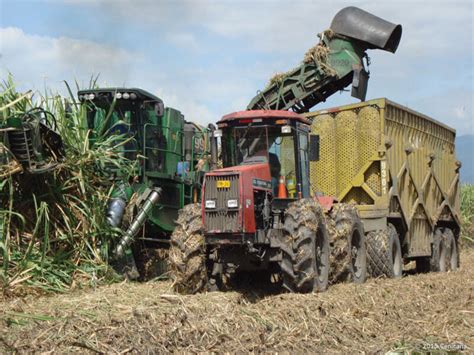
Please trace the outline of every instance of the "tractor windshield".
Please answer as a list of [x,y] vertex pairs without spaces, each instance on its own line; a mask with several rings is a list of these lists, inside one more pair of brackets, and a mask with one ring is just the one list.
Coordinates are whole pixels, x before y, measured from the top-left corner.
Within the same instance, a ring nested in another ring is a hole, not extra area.
[[233,137],[229,137],[228,142],[235,142],[234,148],[227,146],[234,152],[232,161],[226,162],[226,165],[242,165],[264,163],[270,164],[270,171],[275,187],[279,178],[284,177],[286,181],[290,182],[289,194],[296,190],[296,169],[295,167],[296,161],[294,135],[293,129],[288,133],[282,133],[282,126],[265,126],[263,127],[239,127],[232,130]]

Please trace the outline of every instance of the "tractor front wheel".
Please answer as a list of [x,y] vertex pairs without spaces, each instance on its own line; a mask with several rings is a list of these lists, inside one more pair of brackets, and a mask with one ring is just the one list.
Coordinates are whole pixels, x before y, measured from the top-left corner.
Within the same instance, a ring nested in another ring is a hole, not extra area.
[[192,294],[206,290],[208,279],[206,264],[206,254],[200,205],[198,204],[191,204],[185,206],[179,213],[176,227],[171,236],[171,243],[169,253],[169,270],[170,276],[173,281],[173,287],[176,292],[183,294]]
[[326,290],[328,283],[329,261],[329,238],[326,230],[324,217],[320,207],[313,199],[303,199],[290,204],[285,214],[284,229],[284,240],[281,245],[282,257],[280,264],[280,268],[282,276],[282,286],[286,289],[291,292],[307,293],[315,291],[320,292]]

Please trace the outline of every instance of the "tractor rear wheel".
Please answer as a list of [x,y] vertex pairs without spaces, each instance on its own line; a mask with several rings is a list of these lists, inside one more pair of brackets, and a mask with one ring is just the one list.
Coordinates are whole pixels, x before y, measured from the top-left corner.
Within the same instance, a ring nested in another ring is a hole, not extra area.
[[280,265],[282,276],[282,286],[286,289],[291,292],[309,293],[315,291],[320,292],[326,290],[328,283],[329,261],[329,238],[326,230],[324,217],[320,207],[313,199],[303,199],[290,204],[285,214],[284,229],[284,241],[281,246],[282,258]]
[[365,282],[367,274],[367,261],[365,235],[363,225],[355,206],[347,204],[338,204],[334,206],[329,215],[328,222],[328,229],[330,236],[331,251],[329,280],[331,284],[339,282],[350,281],[358,284]]
[[206,253],[203,232],[203,228],[200,205],[198,204],[191,204],[185,206],[179,213],[175,230],[171,235],[169,257],[169,270],[170,276],[173,281],[173,287],[176,292],[184,294],[193,294],[205,290],[207,286],[208,278],[206,264]]
[[392,224],[388,224],[387,228],[383,231],[371,232],[367,234],[366,239],[367,249],[368,269],[370,276],[375,277],[385,276],[391,278],[398,278],[402,276],[403,266],[401,247],[397,231]]

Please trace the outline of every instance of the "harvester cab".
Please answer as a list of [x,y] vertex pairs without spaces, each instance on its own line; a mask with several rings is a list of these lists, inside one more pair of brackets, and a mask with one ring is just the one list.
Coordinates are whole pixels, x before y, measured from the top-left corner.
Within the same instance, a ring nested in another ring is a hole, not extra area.
[[[135,176],[128,181],[116,173],[117,187],[112,193],[107,212],[107,218],[111,226],[123,229],[123,237],[115,248],[115,254],[121,257],[131,244],[136,260],[143,260],[144,249],[167,248],[169,241],[169,236],[174,229],[178,211],[186,204],[200,201],[201,188],[205,173],[216,159],[217,146],[211,147],[210,137],[214,126],[204,127],[186,121],[180,111],[165,106],[162,100],[154,95],[141,89],[131,88],[103,88],[91,90],[83,90],[78,92],[79,101],[86,104],[88,127],[91,131],[90,138],[92,144],[100,138],[115,135],[123,139],[123,144],[119,144],[119,153],[136,165]],[[111,168],[112,175],[116,172]]]
[[[170,258],[176,290],[184,292],[195,292],[206,287],[215,289],[241,272],[260,273],[289,290],[300,292],[322,291],[327,287],[329,242],[322,212],[316,201],[310,196],[309,175],[309,156],[315,156],[309,140],[309,121],[301,115],[292,112],[255,110],[238,112],[224,116],[217,124],[219,129],[214,134],[222,137],[221,142],[223,168],[206,173],[201,208],[190,205],[183,209],[178,220],[178,224],[172,236]],[[194,272],[198,260],[202,260],[201,273]],[[201,231],[196,231],[197,221],[202,219],[203,225]],[[303,264],[297,259],[302,255],[306,258]]]

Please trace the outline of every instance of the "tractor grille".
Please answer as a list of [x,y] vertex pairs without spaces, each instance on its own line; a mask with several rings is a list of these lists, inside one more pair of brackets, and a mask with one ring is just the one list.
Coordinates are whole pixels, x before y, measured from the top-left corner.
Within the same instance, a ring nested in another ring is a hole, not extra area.
[[[227,201],[235,198],[240,206],[239,187],[239,175],[233,174],[235,175],[206,176],[206,184],[204,201],[211,200],[216,200],[216,209],[205,209],[204,222],[206,230],[210,232],[241,232],[241,227],[239,224],[239,208],[227,208]],[[217,188],[217,181],[230,181],[230,187],[226,188]]]

